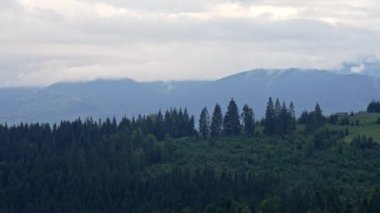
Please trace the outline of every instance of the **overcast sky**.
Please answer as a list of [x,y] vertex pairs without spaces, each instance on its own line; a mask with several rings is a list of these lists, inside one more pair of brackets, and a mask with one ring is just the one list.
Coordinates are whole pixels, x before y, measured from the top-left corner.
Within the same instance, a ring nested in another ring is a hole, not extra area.
[[242,71],[257,68],[285,68],[292,67],[330,69],[339,67],[342,62],[354,60],[366,56],[380,56],[380,0],[317,0],[313,1],[293,0],[141,0],[0,0],[0,86],[15,86],[46,85],[60,81],[90,80],[100,78],[131,78],[141,81],[197,79],[214,79]]

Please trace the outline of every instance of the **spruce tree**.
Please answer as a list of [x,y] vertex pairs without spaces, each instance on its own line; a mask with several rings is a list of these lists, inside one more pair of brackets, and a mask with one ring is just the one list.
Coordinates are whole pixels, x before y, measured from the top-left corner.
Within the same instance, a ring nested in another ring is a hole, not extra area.
[[165,124],[163,115],[161,111],[162,110],[160,110],[157,115],[156,119],[154,123],[154,133],[156,136],[158,140],[163,140],[165,135]]
[[188,136],[192,136],[196,135],[195,124],[195,118],[192,114],[192,117],[191,115],[188,123],[189,128],[189,132]]
[[275,101],[274,109],[276,117],[279,117],[281,113],[281,106],[280,102],[278,98],[276,98],[276,103]]
[[201,112],[199,122],[199,132],[203,138],[205,138],[209,136],[210,130],[210,123],[209,114],[207,108],[208,107],[204,107],[202,111]]
[[283,103],[280,110],[280,115],[279,113],[277,124],[278,122],[278,132],[280,135],[284,135],[288,133],[288,126],[289,116],[290,118],[286,105],[284,101]]
[[227,135],[239,135],[240,133],[241,128],[239,112],[238,108],[235,102],[232,97],[232,99],[229,103],[227,111],[225,115],[223,125],[224,129],[224,133]]
[[313,132],[317,130],[319,128],[324,125],[325,119],[322,114],[322,111],[319,105],[320,104],[316,104],[315,108],[313,112],[306,114],[308,115],[305,120],[305,129],[307,133]]
[[187,108],[185,108],[183,113],[184,125],[184,131],[187,133],[185,133],[187,136],[192,135],[192,132],[194,128],[191,123],[191,119],[188,113]]
[[275,134],[276,123],[276,119],[273,102],[271,96],[268,101],[266,109],[265,120],[264,133],[267,135],[271,135]]
[[179,128],[179,137],[181,137],[186,136],[185,125],[186,127],[185,123],[185,119],[184,114],[182,110],[182,108],[180,108],[178,112],[178,122],[177,124]]
[[372,113],[380,113],[380,101],[373,101],[375,100],[371,101],[367,108],[367,112]]
[[223,117],[220,105],[216,103],[212,117],[211,125],[210,130],[211,136],[213,137],[217,137],[221,136],[222,133]]
[[282,129],[281,122],[281,106],[280,102],[278,98],[276,98],[276,101],[274,106],[275,118],[275,134],[277,134],[281,132],[281,127]]
[[178,125],[178,113],[176,108],[173,108],[170,113],[171,113],[171,120],[172,118],[171,122],[172,124],[171,129],[172,127],[171,132],[172,132],[171,136],[175,138],[177,138],[179,136]]
[[252,108],[250,108],[246,103],[243,108],[242,118],[243,120],[244,130],[244,134],[248,136],[254,136],[255,130],[255,126],[254,113]]
[[289,106],[289,133],[292,133],[296,128],[296,122],[295,107],[292,101]]
[[170,134],[168,135],[172,136],[172,126],[173,126],[171,113],[167,110],[166,109],[164,117],[165,129],[165,134]]
[[323,125],[324,119],[323,114],[322,116],[322,111],[318,103],[317,103],[314,110],[314,114],[317,125],[319,126]]

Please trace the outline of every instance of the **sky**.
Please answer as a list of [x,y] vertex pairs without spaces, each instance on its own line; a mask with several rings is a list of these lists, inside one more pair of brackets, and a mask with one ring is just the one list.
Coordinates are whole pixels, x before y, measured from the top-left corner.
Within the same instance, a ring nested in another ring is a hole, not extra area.
[[[376,59],[380,54],[380,0],[312,0],[308,1],[298,0],[107,0],[0,0],[0,86],[43,86],[62,81],[85,81],[103,78],[107,79],[130,78],[140,81],[200,79],[216,79],[242,71],[258,68],[286,68],[290,67],[324,69],[335,69],[345,62],[369,56]],[[360,66],[353,72],[360,72]]]

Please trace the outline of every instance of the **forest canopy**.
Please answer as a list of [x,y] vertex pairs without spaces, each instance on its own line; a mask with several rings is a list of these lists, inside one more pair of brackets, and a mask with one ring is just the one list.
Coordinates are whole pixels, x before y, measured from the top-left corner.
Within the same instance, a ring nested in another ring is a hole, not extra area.
[[89,118],[83,120],[63,121],[57,125],[39,124],[0,125],[0,212],[377,212],[380,208],[380,149],[377,139],[380,126],[375,122],[379,114],[324,115],[321,107],[317,104],[312,112],[305,111],[296,119],[294,105],[269,98],[265,118],[258,120],[254,115],[254,108],[245,103],[241,109],[233,98],[224,111],[218,103],[209,113],[207,106],[203,108],[198,119],[188,113],[186,109],[173,108],[150,115],[143,115],[133,118],[96,120]]

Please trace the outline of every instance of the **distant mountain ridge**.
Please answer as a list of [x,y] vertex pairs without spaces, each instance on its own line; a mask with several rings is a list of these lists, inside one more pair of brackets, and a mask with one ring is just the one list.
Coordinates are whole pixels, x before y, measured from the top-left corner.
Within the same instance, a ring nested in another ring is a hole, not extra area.
[[253,107],[257,117],[261,118],[264,114],[266,102],[270,96],[288,102],[293,101],[296,107],[296,111],[299,115],[305,109],[312,109],[315,103],[319,103],[326,114],[344,111],[356,111],[363,110],[371,100],[380,99],[380,81],[378,77],[356,74],[340,74],[326,71],[316,70],[287,69],[283,70],[271,70],[260,69],[236,74],[214,81],[209,81],[137,82],[131,79],[113,80],[98,80],[89,82],[67,83],[59,83],[43,88],[7,88],[0,89],[0,122],[12,124],[22,122],[57,122],[61,120],[71,120],[90,116],[95,119],[109,117],[135,116],[139,114],[155,113],[160,109],[164,110],[173,107],[187,107],[190,113],[197,115],[204,106],[208,107],[211,114],[215,103],[220,103],[224,109],[232,96],[241,108],[245,102]]

